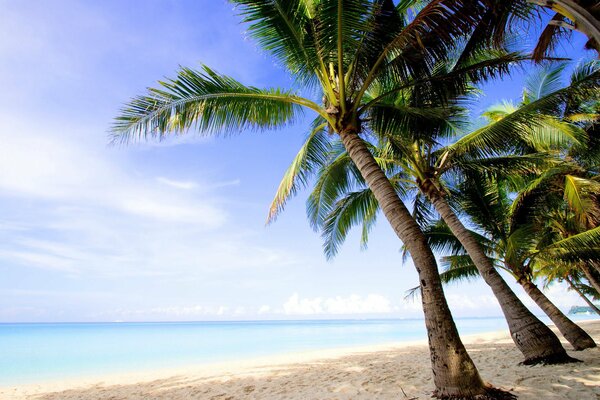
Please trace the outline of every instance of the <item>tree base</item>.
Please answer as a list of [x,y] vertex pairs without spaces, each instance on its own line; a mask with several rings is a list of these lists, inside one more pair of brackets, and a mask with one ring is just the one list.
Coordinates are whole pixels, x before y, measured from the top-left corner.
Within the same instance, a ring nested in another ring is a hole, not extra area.
[[497,388],[487,387],[484,394],[466,396],[456,395],[442,395],[435,391],[431,397],[444,400],[515,400],[519,397],[509,392]]
[[570,357],[566,352],[562,354],[559,354],[543,357],[528,359],[518,364],[521,365],[525,365],[529,366],[534,365],[554,365],[559,364],[578,363],[583,361]]
[[592,341],[592,343],[587,344],[583,346],[574,348],[574,351],[582,351],[590,348],[594,348],[597,347],[596,343]]

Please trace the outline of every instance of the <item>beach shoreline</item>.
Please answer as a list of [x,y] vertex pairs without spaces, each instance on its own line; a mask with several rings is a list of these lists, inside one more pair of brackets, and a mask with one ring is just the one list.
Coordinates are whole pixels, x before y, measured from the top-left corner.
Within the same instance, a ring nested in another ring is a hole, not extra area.
[[[192,366],[41,382],[11,386],[0,386],[0,398],[20,400],[29,399],[43,400],[58,399],[238,399],[305,399],[402,398],[429,399],[433,388],[427,343],[424,339],[383,344],[307,351]],[[600,349],[590,349],[580,352],[568,351],[571,356],[581,359],[583,363],[552,366],[519,366],[520,356],[506,330],[464,335],[463,340],[481,373],[482,377],[494,385],[513,392],[523,399],[600,399]],[[600,343],[600,320],[577,322]]]

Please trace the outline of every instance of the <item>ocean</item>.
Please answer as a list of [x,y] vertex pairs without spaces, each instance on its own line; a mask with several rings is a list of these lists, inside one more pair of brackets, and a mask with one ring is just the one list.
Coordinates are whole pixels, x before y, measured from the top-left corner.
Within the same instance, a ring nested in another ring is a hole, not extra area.
[[[420,319],[391,319],[385,320],[251,321],[227,322],[70,323],[0,323],[0,385],[24,384],[52,380],[96,376],[126,372],[173,368],[311,350],[379,344],[426,339],[424,321]],[[508,329],[504,318],[459,318],[455,320],[461,335]],[[584,316],[575,319],[589,319],[594,317]]]

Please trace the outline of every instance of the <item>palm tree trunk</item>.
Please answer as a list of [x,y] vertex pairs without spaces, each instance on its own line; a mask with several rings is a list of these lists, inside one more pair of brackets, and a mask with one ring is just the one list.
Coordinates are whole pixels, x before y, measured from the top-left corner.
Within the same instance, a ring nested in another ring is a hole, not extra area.
[[488,395],[493,399],[493,390],[483,382],[472,360],[468,354],[460,338],[444,295],[435,258],[424,235],[395,191],[388,179],[375,160],[365,144],[354,129],[340,130],[340,137],[349,155],[372,191],[386,217],[390,223],[394,231],[410,252],[414,264],[419,276],[422,302],[428,336],[430,353],[436,391],[434,395],[439,398],[471,398]]
[[592,271],[589,266],[585,263],[580,263],[580,267],[584,274],[586,278],[598,293],[600,293],[600,282],[594,275]]
[[488,257],[475,239],[459,220],[441,193],[430,183],[429,187],[424,184],[420,185],[421,189],[428,197],[433,205],[452,232],[464,247],[484,280],[490,287],[498,300],[509,327],[512,338],[518,348],[525,357],[524,364],[528,365],[541,363],[546,364],[554,364],[572,362],[576,360],[567,355],[558,338],[549,327],[544,324],[529,311],[499,274]]
[[589,261],[589,263],[600,275],[600,262],[596,261]]
[[551,320],[562,334],[573,347],[576,351],[596,347],[596,343],[583,329],[568,318],[557,306],[553,304],[537,286],[527,278],[523,276],[523,279],[519,279],[518,283],[523,287],[525,291],[546,314]]
[[575,290],[579,295],[588,305],[591,308],[599,315],[600,315],[600,309],[582,292],[575,284],[572,280],[567,277],[565,279],[573,290]]
[[558,13],[568,18],[574,22],[575,28],[587,36],[590,41],[590,45],[600,54],[600,22],[587,10],[575,1],[571,0],[529,0],[529,2],[549,8]]

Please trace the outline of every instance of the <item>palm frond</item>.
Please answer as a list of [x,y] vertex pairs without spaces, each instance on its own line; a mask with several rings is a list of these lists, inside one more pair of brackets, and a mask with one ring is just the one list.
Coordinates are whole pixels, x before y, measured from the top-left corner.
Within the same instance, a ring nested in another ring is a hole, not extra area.
[[517,227],[513,227],[505,241],[504,258],[510,265],[523,265],[526,260],[531,254],[535,252],[537,243],[539,238],[537,237],[535,227],[529,224],[523,224]]
[[438,214],[437,213],[425,195],[419,192],[414,196],[412,215],[415,220],[419,225],[419,226],[424,227],[432,224],[434,220],[438,218]]
[[468,174],[475,173],[484,176],[502,176],[503,179],[513,175],[522,176],[528,174],[534,173],[551,163],[558,162],[548,153],[537,152],[537,153],[522,155],[506,155],[490,156],[483,158],[473,157],[469,154],[461,154],[455,155],[444,169],[457,169]]
[[569,262],[580,261],[587,262],[600,259],[600,226],[580,233],[558,241],[542,249],[536,256],[551,260]]
[[571,34],[571,30],[562,28],[553,22],[560,22],[564,21],[564,16],[558,13],[556,13],[551,19],[542,32],[539,37],[536,45],[532,54],[534,61],[539,62],[548,57],[553,52],[561,38],[567,37]]
[[324,66],[330,61],[325,58],[329,53],[319,51],[318,39],[315,35],[314,22],[318,5],[318,1],[298,0],[229,0],[238,7],[238,13],[249,26],[248,31],[251,37],[257,40],[260,46],[272,55],[296,77],[305,83],[314,83],[315,73],[322,80],[327,80],[327,71]]
[[[511,67],[528,59],[528,57],[518,52],[508,52],[500,50],[484,50],[472,55],[467,59],[455,64],[453,68],[432,68],[431,73],[424,77],[412,76],[401,81],[391,78],[377,80],[369,86],[369,91],[374,87],[380,87],[376,96],[365,97],[365,104],[360,107],[361,112],[381,102],[390,103],[390,99],[395,99],[408,89],[420,96],[422,102],[433,99],[437,105],[454,101],[461,96],[468,94],[471,89],[470,84],[484,82],[490,79],[495,78],[507,73]],[[448,66],[451,61],[440,61],[436,66]]]
[[452,255],[448,256],[444,256],[440,261],[440,266],[444,269],[440,276],[442,283],[446,284],[461,281],[468,281],[480,277],[479,271],[471,259],[469,255]]
[[594,196],[600,194],[600,183],[591,179],[587,179],[567,174],[565,175],[564,188],[564,198],[570,208],[575,214],[580,223],[585,226],[585,222],[589,213],[593,213],[597,207],[596,200]]
[[313,129],[286,171],[280,183],[270,207],[267,219],[267,223],[273,222],[284,208],[287,201],[291,196],[295,195],[299,188],[305,187],[309,179],[318,167],[324,165],[329,148],[329,136],[326,131],[327,127],[327,123],[323,122],[321,118],[317,118],[313,123]]
[[217,73],[204,65],[201,72],[183,67],[179,72],[176,79],[160,82],[160,88],[149,88],[148,95],[136,97],[122,109],[112,128],[113,142],[124,142],[151,137],[163,138],[170,133],[181,133],[193,128],[202,133],[213,134],[225,134],[240,131],[247,128],[270,129],[284,126],[293,121],[301,112],[303,105],[320,112],[320,107],[308,100],[295,95],[291,92],[277,89],[262,89],[246,86],[231,78]]
[[539,100],[561,89],[562,83],[562,74],[567,64],[563,63],[556,65],[547,65],[536,69],[526,77],[523,95],[523,104],[528,104],[534,101]]
[[364,223],[365,219],[370,220],[377,212],[379,205],[373,194],[368,188],[361,191],[348,193],[341,199],[337,201],[333,209],[327,216],[324,221],[322,231],[322,236],[324,240],[324,251],[327,258],[330,259],[334,257],[345,240],[351,227]]
[[[577,144],[585,141],[585,137],[580,136],[582,132],[572,129],[566,125],[559,124],[549,119],[548,114],[552,115],[571,96],[584,93],[595,89],[600,81],[600,72],[590,75],[568,87],[557,90],[539,99],[524,105],[512,112],[490,124],[474,131],[462,137],[448,148],[452,151],[458,153],[464,152],[485,153],[492,151],[505,151],[512,152],[523,143],[534,144],[531,134],[534,129],[548,127],[554,134],[558,132],[563,133],[563,143],[575,140]],[[556,130],[560,127],[564,127],[564,130]],[[559,140],[553,135],[555,141]]]
[[500,183],[496,180],[490,179],[476,173],[471,172],[465,175],[465,180],[460,186],[457,195],[462,211],[471,218],[469,219],[496,241],[502,241],[506,239],[507,235],[505,220],[507,213],[508,203],[507,196]]
[[363,179],[343,147],[334,145],[327,163],[322,166],[317,173],[318,177],[311,192],[308,197],[306,203],[306,212],[311,226],[316,230],[320,229],[328,215],[333,209],[336,202],[342,194],[352,191],[358,183],[362,183]]
[[[466,251],[461,243],[454,235],[444,221],[438,219],[435,223],[425,227],[423,231],[432,250],[438,253],[446,254],[459,255],[466,254]],[[483,235],[470,229],[469,233],[475,238],[478,243],[484,250],[488,256],[492,256],[495,252],[494,248],[495,244],[494,242]]]
[[394,79],[402,81],[431,75],[432,68],[436,62],[448,59],[451,51],[458,40],[471,31],[485,11],[483,4],[478,2],[433,0],[423,7],[417,15],[381,51],[378,58],[367,73],[357,97],[357,103],[361,100],[363,95],[375,80],[383,80]]

